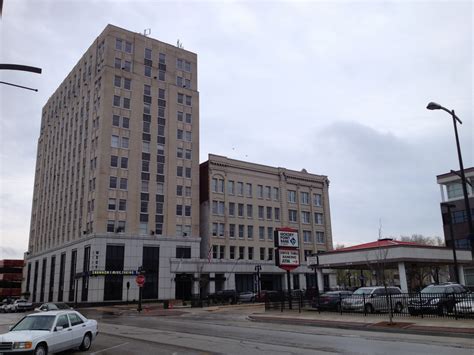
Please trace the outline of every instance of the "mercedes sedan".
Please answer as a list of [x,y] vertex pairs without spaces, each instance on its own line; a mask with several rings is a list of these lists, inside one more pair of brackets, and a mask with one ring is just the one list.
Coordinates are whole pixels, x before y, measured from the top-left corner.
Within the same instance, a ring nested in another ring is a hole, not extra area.
[[16,324],[10,328],[10,332],[0,335],[0,353],[11,354],[19,352],[30,352],[36,355],[45,355],[48,353],[54,353],[75,348],[85,351],[90,348],[93,340],[98,333],[97,321],[86,318],[77,311],[50,311],[27,315]]

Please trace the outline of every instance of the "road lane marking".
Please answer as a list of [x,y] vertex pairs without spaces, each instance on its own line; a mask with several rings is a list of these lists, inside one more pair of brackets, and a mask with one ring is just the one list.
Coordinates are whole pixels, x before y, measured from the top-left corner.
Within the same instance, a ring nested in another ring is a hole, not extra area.
[[120,344],[104,349],[98,351],[93,353],[91,353],[91,355],[95,355],[105,351],[119,347],[130,343],[126,342],[121,344]]

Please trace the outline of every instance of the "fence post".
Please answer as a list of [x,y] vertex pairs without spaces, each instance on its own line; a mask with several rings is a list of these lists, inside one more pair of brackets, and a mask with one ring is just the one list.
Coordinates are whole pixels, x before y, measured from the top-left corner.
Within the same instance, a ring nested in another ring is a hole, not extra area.
[[364,312],[364,316],[367,316],[367,312],[365,300],[365,295],[363,292],[363,304]]
[[423,315],[423,305],[422,301],[421,292],[419,292],[420,308],[421,317],[424,318]]
[[456,295],[457,294],[453,293],[454,304],[453,307],[456,321],[458,319],[457,314],[456,299]]
[[393,310],[392,296],[389,292],[388,297],[389,295],[389,306],[390,308],[389,311],[392,318],[394,313]]
[[342,296],[340,292],[339,295],[339,300],[340,308],[340,312],[341,316],[343,314],[342,307]]

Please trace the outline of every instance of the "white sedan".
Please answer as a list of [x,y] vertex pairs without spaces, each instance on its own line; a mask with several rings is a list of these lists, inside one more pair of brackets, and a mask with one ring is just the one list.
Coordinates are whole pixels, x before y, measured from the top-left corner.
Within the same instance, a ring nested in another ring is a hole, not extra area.
[[11,328],[10,332],[0,335],[0,353],[12,353],[28,351],[36,355],[45,355],[49,352],[54,353],[74,348],[78,348],[84,351],[89,349],[93,340],[98,333],[97,321],[88,319],[78,312],[69,310],[70,311],[51,311],[27,315]]

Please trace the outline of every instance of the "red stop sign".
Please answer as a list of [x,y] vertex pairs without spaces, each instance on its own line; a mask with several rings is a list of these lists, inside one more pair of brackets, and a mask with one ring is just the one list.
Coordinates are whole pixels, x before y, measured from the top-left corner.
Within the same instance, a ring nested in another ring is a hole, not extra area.
[[145,282],[145,276],[141,274],[136,276],[136,282],[139,287],[143,287],[143,286]]

